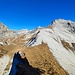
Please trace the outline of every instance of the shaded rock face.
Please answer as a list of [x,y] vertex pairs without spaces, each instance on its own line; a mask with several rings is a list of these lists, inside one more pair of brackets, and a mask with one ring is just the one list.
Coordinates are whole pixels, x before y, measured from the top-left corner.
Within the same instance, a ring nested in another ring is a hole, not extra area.
[[39,74],[43,72],[41,71],[39,71],[41,70],[37,68],[33,68],[30,64],[29,66],[29,63],[26,57],[23,59],[21,57],[19,53],[20,52],[18,52],[14,54],[13,62],[12,65],[11,70],[9,74],[10,75],[41,75]]

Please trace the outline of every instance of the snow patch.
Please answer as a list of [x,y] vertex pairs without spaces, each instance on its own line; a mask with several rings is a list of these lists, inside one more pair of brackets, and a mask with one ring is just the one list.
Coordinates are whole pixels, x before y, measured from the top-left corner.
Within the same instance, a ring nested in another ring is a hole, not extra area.
[[10,57],[8,56],[2,56],[4,57],[0,58],[0,75],[2,75],[10,59]]

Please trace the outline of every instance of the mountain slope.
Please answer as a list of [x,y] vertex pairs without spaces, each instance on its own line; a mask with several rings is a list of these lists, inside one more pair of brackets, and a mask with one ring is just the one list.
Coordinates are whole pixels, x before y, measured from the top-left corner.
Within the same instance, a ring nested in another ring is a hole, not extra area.
[[[40,74],[38,75],[69,75],[59,64],[56,60],[51,52],[50,52],[48,47],[47,44],[42,43],[42,44],[37,46],[31,47],[20,48],[22,49],[18,51],[21,51],[19,52],[25,53],[25,57],[26,57],[29,63],[32,67],[41,70],[39,72]],[[12,62],[12,58],[14,53],[13,52],[9,54],[7,55],[9,56],[5,55],[2,59],[0,59],[2,62],[1,61],[0,63],[3,63],[1,64],[3,65],[0,64],[1,66],[0,68],[2,69],[0,71],[0,74],[3,75],[8,75],[10,71]],[[27,74],[30,75],[28,73],[31,73],[28,71],[28,72]],[[2,68],[1,67],[3,66],[5,67]],[[7,60],[8,61],[5,60],[6,58]],[[32,74],[34,75],[34,73]],[[16,53],[16,50],[15,51]]]
[[[41,74],[43,75],[67,75],[69,74],[65,72],[64,69],[62,69],[61,65],[60,67],[58,63],[52,54],[49,50],[48,46],[47,45],[47,44],[42,43],[42,44],[34,47],[30,47],[26,49],[25,47],[25,51],[26,57],[27,57],[30,64],[36,68],[38,68],[45,73]],[[34,60],[34,58],[35,58],[35,59]]]
[[[0,47],[0,61],[3,61],[1,62],[0,63],[1,67],[0,68],[1,69],[0,72],[1,75],[8,75],[10,71],[13,57],[14,53],[16,53],[18,51],[23,51],[26,55],[27,60],[28,58],[29,63],[32,67],[39,68],[41,72],[41,68],[44,73],[40,74],[43,75],[68,75],[68,72],[71,75],[75,75],[75,60],[74,62],[75,56],[75,22],[69,21],[71,20],[57,19],[59,20],[54,20],[50,25],[45,28],[36,28],[35,30],[29,31],[28,30],[24,31],[25,30],[20,31],[16,31],[16,34],[14,34],[18,36],[15,37],[14,35],[12,38],[11,34],[9,38],[9,35],[6,39],[6,36],[5,39],[0,41],[1,42]],[[10,44],[5,44],[8,42]],[[5,33],[6,35],[8,34],[6,33]],[[7,60],[7,61],[5,60],[6,58]],[[10,35],[11,33],[9,32]],[[3,41],[3,46],[2,44]]]
[[[75,32],[74,32],[75,27],[75,23],[73,21],[73,25],[71,21],[69,21],[58,19],[60,20],[57,20],[51,24],[51,26],[50,27],[41,29],[39,34],[37,35],[36,36],[34,40],[30,43],[30,46],[33,46],[41,44],[42,42],[47,43],[49,48],[50,48],[50,50],[53,54],[62,67],[71,75],[74,75],[75,73],[74,69],[75,71],[75,60],[74,62],[75,54]],[[68,24],[69,22],[71,26],[69,28]],[[32,40],[34,38],[33,36]],[[72,29],[73,27],[74,29]]]

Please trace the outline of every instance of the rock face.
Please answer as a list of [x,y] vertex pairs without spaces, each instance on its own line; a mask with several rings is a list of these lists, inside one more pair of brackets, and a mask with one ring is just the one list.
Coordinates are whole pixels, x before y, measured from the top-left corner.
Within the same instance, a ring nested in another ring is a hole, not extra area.
[[1,39],[9,37],[13,35],[14,31],[9,30],[7,26],[6,26],[2,23],[0,23],[0,38],[3,38]]
[[[13,68],[10,66],[14,64],[12,64],[13,60],[11,59],[15,58],[13,56],[16,52],[21,51],[23,51],[26,55],[27,60],[29,64],[27,67],[25,64],[21,65],[18,66],[20,66],[19,68],[19,72],[17,73],[24,71],[25,73],[25,70],[27,75],[28,74],[26,70],[25,68],[27,68],[30,72],[30,69],[33,73],[34,71],[33,75],[75,75],[75,60],[74,62],[75,56],[75,22],[69,21],[71,20],[57,19],[59,20],[54,20],[50,25],[45,28],[39,27],[31,31],[30,31],[26,29],[24,30],[25,29],[18,31],[14,31],[9,29],[1,23],[0,24],[1,31],[0,32],[0,60],[4,61],[2,62],[0,62],[0,69],[2,68],[1,72],[0,70],[0,75],[9,75],[11,69]],[[39,73],[35,74],[35,73],[34,69],[35,71],[37,68]],[[8,59],[7,62],[5,61],[6,57]],[[8,57],[5,56],[9,55],[8,56]],[[5,62],[6,64],[3,63]]]
[[71,32],[75,32],[75,22],[70,21],[70,20],[59,19],[54,21],[53,20],[52,25],[58,25],[60,27],[61,26],[65,28],[69,31]]
[[[8,29],[4,24],[0,22],[0,31],[5,31],[4,32],[8,31]],[[1,33],[2,32],[0,32],[0,33]]]
[[28,33],[30,31],[28,29],[24,29],[16,31],[17,30],[12,30],[8,29],[8,27],[4,25],[4,24],[0,22],[0,39],[3,38],[1,39],[5,38],[6,40],[6,38],[17,37],[20,35]]

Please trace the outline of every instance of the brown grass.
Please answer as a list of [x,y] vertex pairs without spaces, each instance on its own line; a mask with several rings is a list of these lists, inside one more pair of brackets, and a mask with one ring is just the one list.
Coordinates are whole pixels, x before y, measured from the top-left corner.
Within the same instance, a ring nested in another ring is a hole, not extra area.
[[5,53],[6,55],[8,51],[1,49],[0,50],[0,59]]
[[75,48],[75,43],[71,43],[74,48]]
[[46,28],[48,28],[52,29],[54,27],[51,25]]
[[22,39],[26,38],[25,37],[25,35],[24,35],[17,37],[12,43],[18,44],[19,43],[24,43],[26,41]]
[[41,69],[41,70],[45,72],[41,75],[68,75],[68,74],[58,63],[55,59],[51,52],[50,53],[49,49],[46,44],[44,44],[37,46],[33,47],[29,47],[22,50],[24,51],[29,62],[33,67]]
[[3,55],[8,54],[8,52],[10,52],[16,47],[14,45],[7,45],[3,46],[0,46],[0,59]]
[[[71,45],[67,42],[63,40],[61,40],[61,42],[63,46],[64,47],[68,50],[69,49],[73,51],[74,51],[74,48],[70,46]],[[72,45],[74,45],[73,43]]]

